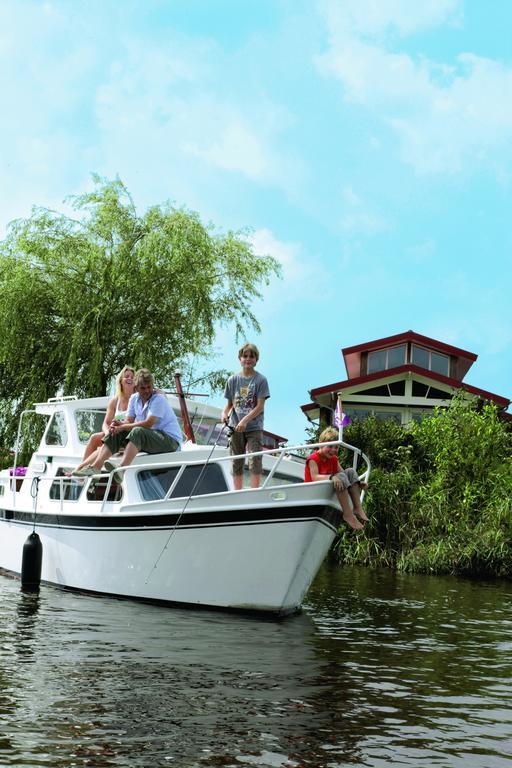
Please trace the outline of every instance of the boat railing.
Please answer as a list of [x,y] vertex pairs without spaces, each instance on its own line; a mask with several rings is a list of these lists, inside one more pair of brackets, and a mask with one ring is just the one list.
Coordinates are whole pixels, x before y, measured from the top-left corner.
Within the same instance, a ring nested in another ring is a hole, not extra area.
[[[247,459],[258,456],[275,458],[259,489],[249,489],[253,491],[265,491],[270,485],[276,473],[283,465],[283,461],[290,460],[304,462],[306,458],[298,452],[310,454],[313,449],[324,446],[336,445],[353,453],[352,467],[356,472],[360,461],[364,462],[365,466],[364,471],[358,473],[360,480],[368,483],[371,470],[371,463],[367,455],[358,448],[340,440],[322,443],[310,443],[292,446],[288,446],[233,456],[229,455],[219,456],[213,456],[213,449],[207,458],[196,459],[187,456],[186,452],[172,454],[172,463],[166,454],[166,461],[156,462],[135,463],[124,467],[119,466],[115,471],[107,474],[100,472],[90,477],[94,479],[103,478],[107,480],[101,506],[100,514],[104,512],[105,506],[109,501],[109,495],[115,474],[123,474],[127,472],[153,471],[166,468],[179,462],[179,469],[170,486],[161,500],[165,501],[171,498],[173,492],[188,466],[206,466],[210,464],[219,464],[232,461],[238,458]],[[65,487],[76,485],[78,480],[83,484],[89,478],[81,478],[64,475],[60,476],[56,475],[46,476],[35,472],[24,475],[24,481],[30,482],[36,478],[41,482],[60,483],[60,508],[63,512],[65,497]],[[299,478],[290,473],[287,484],[299,484],[303,482],[303,478]],[[13,506],[15,509],[18,495],[13,482]],[[30,490],[33,496],[33,485]],[[37,505],[37,498],[33,503]]]
[[[290,458],[297,459],[306,459],[297,454],[298,451],[306,451],[310,453],[312,449],[332,445],[339,446],[353,453],[352,467],[356,472],[360,458],[364,461],[366,467],[364,471],[358,474],[360,480],[367,482],[371,471],[371,463],[367,455],[358,448],[342,441],[334,441],[318,443],[311,443],[284,447],[236,455],[216,456],[211,455],[206,459],[192,459],[180,460],[184,453],[172,454],[173,457],[179,457],[181,466],[172,484],[166,494],[166,499],[170,496],[187,466],[204,466],[208,464],[231,462],[236,459],[247,459],[260,456],[277,458],[259,489],[252,490],[264,490],[269,484],[284,459]],[[132,464],[124,467],[120,466],[115,470],[116,474],[120,472],[161,469],[169,466],[169,460],[161,463],[152,462]],[[297,478],[297,484],[304,481]]]

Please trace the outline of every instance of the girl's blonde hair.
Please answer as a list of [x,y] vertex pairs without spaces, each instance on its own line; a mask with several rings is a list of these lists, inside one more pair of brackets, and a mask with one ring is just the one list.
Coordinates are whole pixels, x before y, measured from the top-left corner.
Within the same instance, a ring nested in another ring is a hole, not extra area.
[[116,395],[118,398],[122,396],[123,392],[123,383],[122,385],[124,375],[126,371],[131,371],[135,376],[135,369],[131,366],[125,365],[117,376],[116,379]]

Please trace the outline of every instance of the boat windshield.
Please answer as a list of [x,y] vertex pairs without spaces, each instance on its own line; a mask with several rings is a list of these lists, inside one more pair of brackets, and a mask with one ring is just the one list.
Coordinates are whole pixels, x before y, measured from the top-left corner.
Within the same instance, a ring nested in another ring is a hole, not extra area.
[[226,429],[219,439],[219,435],[223,429],[223,425],[214,419],[203,418],[198,424],[192,424],[197,444],[202,445],[212,445],[216,444],[225,447],[228,443],[228,435]]
[[102,426],[106,411],[105,409],[84,409],[75,411],[75,417],[78,436],[81,443],[86,444],[93,433],[102,432]]

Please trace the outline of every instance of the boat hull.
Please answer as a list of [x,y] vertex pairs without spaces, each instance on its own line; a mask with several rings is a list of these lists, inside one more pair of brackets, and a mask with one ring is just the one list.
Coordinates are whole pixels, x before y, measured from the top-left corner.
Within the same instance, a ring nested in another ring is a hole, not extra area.
[[[42,581],[64,587],[144,600],[268,612],[278,615],[286,615],[298,609],[334,538],[339,520],[339,509],[325,499],[319,503],[283,504],[277,511],[273,505],[254,505],[249,491],[244,507],[239,504],[245,494],[229,494],[230,505],[225,499],[216,506],[212,497],[200,497],[184,511],[175,502],[153,507],[150,513],[137,507],[94,515],[82,515],[68,511],[45,510],[37,514],[36,528],[43,546]],[[20,574],[23,545],[34,525],[31,512],[17,509],[0,511],[0,568]]]

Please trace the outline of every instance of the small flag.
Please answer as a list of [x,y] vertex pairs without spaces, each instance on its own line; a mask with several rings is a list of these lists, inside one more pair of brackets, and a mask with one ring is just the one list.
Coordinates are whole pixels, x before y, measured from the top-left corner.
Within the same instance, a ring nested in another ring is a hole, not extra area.
[[334,425],[338,428],[347,426],[353,422],[344,412],[341,412],[341,419],[340,416],[340,404],[338,400],[334,414]]

